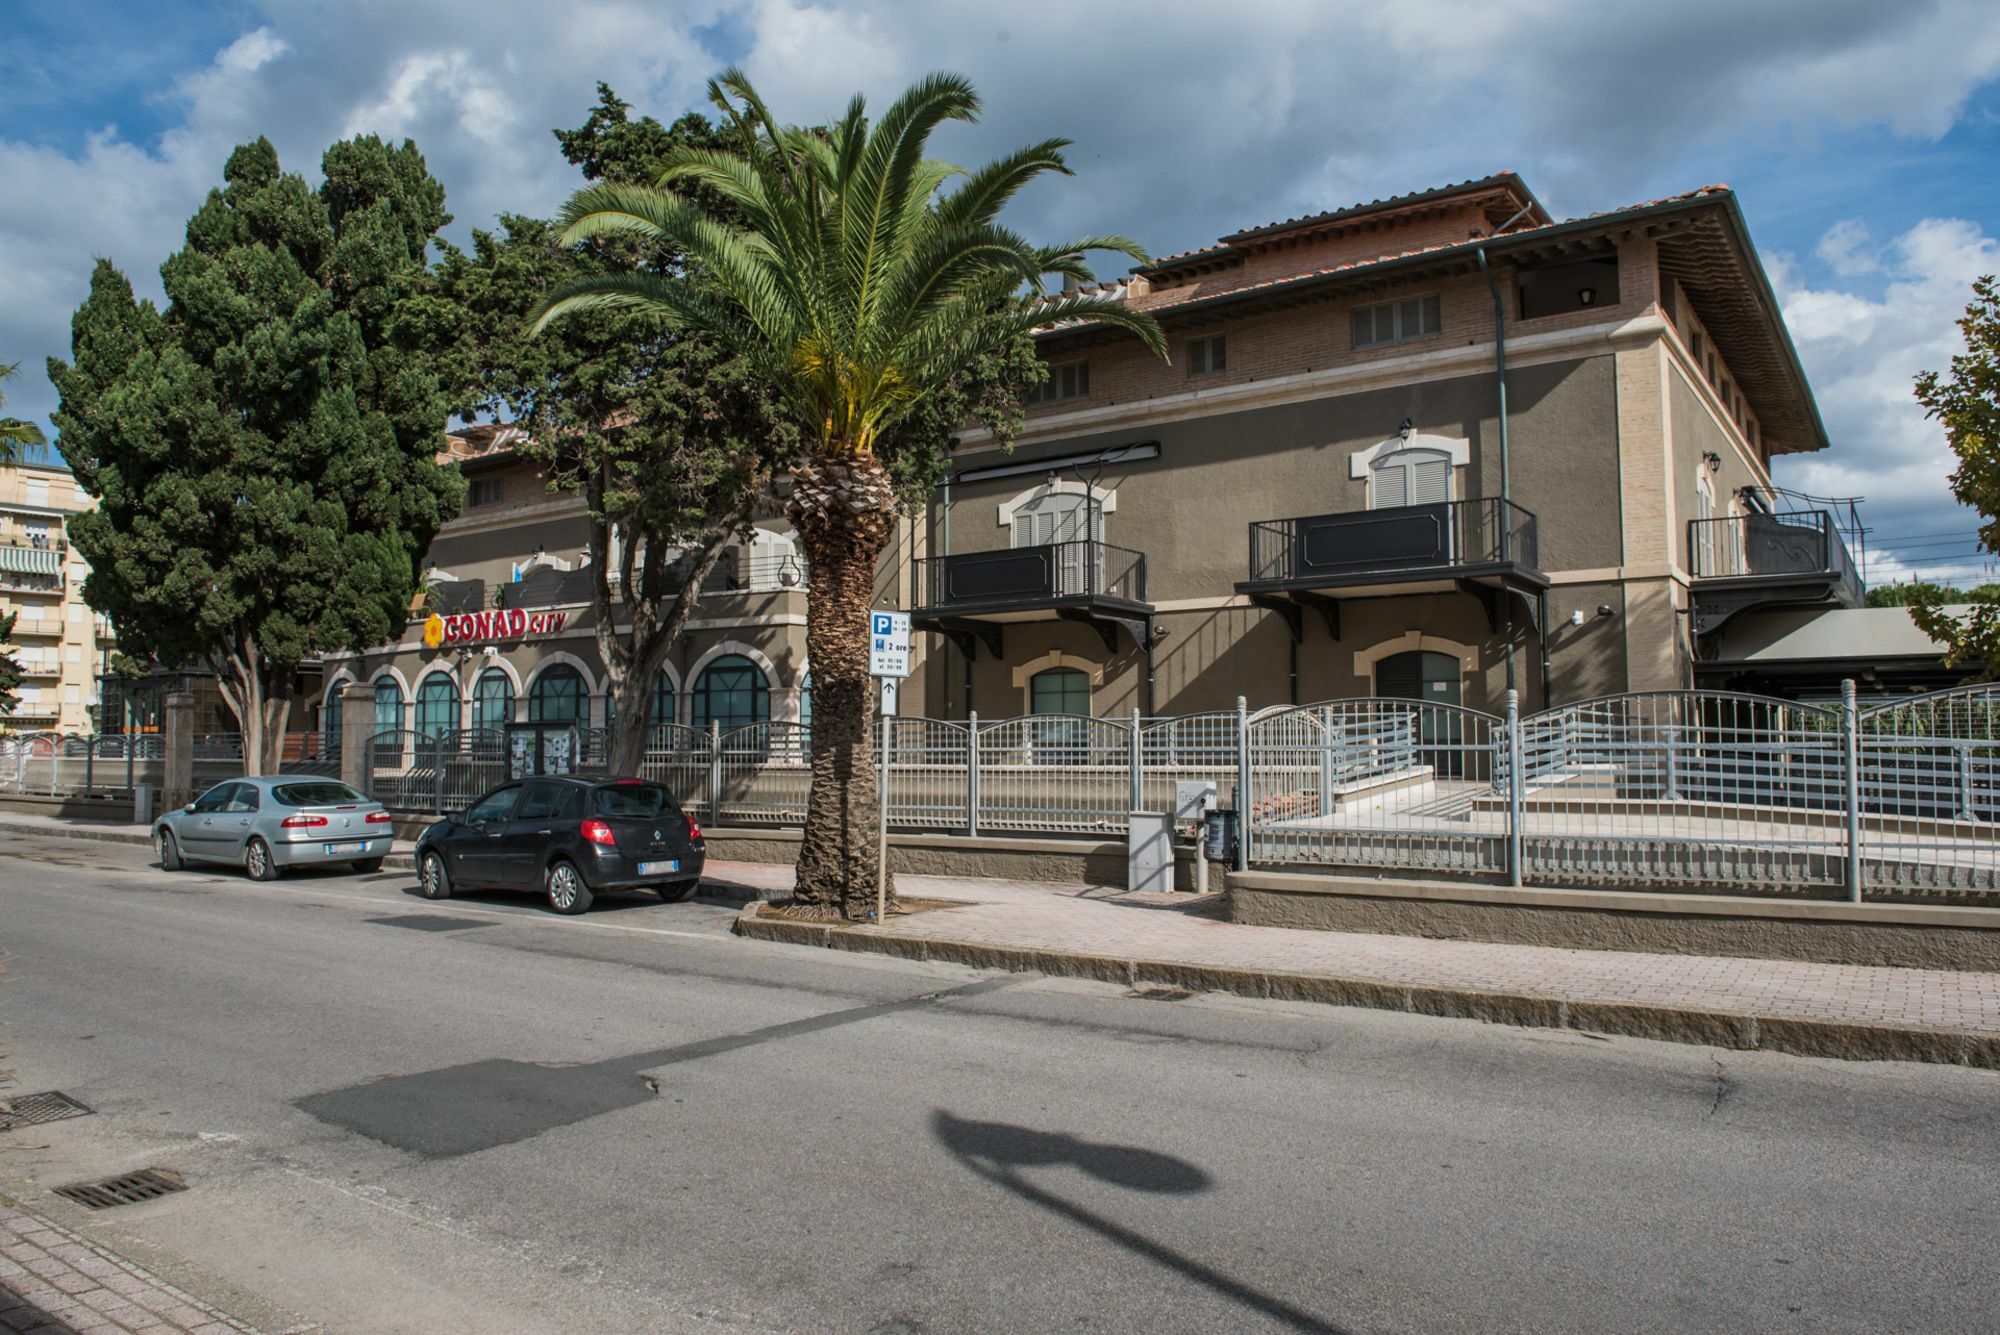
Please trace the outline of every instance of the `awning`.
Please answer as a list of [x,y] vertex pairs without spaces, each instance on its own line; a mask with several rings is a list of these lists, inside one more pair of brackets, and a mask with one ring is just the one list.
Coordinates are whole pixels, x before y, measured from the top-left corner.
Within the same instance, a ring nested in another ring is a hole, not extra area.
[[22,573],[56,575],[61,573],[62,563],[62,553],[52,548],[41,548],[0,545],[0,571]]

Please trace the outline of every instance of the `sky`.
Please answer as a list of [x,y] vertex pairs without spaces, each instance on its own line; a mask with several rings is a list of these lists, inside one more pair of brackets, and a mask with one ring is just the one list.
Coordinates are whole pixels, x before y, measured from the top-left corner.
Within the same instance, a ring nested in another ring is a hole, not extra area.
[[414,138],[447,190],[456,242],[503,211],[548,214],[578,182],[548,132],[581,124],[600,81],[662,121],[701,103],[709,76],[740,63],[785,120],[827,120],[858,90],[881,107],[916,75],[945,68],[969,75],[986,99],[981,123],[943,131],[938,151],[966,164],[1054,134],[1072,138],[1074,177],[1039,182],[1008,217],[1035,240],[1120,231],[1167,255],[1242,227],[1511,169],[1561,218],[1725,182],[1736,189],[1830,430],[1830,451],[1780,463],[1779,484],[1815,494],[1864,497],[1872,583],[1913,575],[1977,578],[2000,567],[1975,553],[1977,517],[1949,497],[1952,454],[1909,393],[1916,372],[1948,365],[1972,279],[2000,269],[2000,3],[1983,0],[1407,0],[1234,0],[1233,4],[920,1],[838,4],[785,0],[343,0],[28,0],[7,10],[8,77],[0,80],[0,361],[24,363],[6,387],[9,413],[44,420],[54,401],[43,359],[68,354],[68,322],[96,257],[110,257],[147,295],[234,144],[265,134],[288,167],[313,177],[325,146],[355,132]]

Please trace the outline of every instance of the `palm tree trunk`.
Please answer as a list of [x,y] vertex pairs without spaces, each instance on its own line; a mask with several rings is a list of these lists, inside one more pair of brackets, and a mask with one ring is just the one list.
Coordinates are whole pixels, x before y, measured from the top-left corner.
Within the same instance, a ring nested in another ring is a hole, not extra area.
[[869,740],[876,699],[868,669],[868,624],[879,557],[893,531],[896,498],[888,474],[873,457],[807,464],[796,476],[790,512],[808,560],[808,655],[813,677],[812,773],[806,821],[796,873],[794,902],[827,918],[863,919],[874,912],[878,876],[877,773]]

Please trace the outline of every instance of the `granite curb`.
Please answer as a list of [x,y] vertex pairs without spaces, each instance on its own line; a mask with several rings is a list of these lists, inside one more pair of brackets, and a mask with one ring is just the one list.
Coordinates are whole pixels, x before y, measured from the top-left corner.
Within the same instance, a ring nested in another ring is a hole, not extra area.
[[754,904],[738,915],[734,931],[748,939],[960,964],[976,968],[1092,979],[1131,987],[1154,985],[1267,999],[1387,1010],[1520,1026],[1853,1061],[1906,1061],[2000,1069],[2000,1033],[1915,1026],[1890,1026],[1740,1012],[1727,1009],[1600,1001],[1526,992],[1506,992],[1074,952],[946,939],[885,934],[873,929],[763,917]]

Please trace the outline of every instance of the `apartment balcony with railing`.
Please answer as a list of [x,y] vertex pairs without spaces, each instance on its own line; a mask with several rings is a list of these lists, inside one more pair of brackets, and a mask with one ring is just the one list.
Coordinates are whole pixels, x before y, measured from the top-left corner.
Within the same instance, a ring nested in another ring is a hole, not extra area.
[[1502,598],[1513,594],[1528,603],[1531,613],[1549,581],[1539,568],[1537,518],[1532,512],[1496,497],[1253,522],[1249,529],[1249,577],[1235,587],[1258,604],[1286,613],[1298,635],[1301,608],[1321,612],[1335,638],[1339,636],[1338,605],[1344,599],[1459,590],[1479,598],[1496,625]]
[[1077,540],[925,558],[915,561],[912,624],[957,638],[969,650],[973,642],[984,642],[996,657],[1003,656],[1003,625],[1009,622],[1071,620],[1091,625],[1115,653],[1118,631],[1124,629],[1139,648],[1150,646],[1153,608],[1148,599],[1145,555],[1097,541]]
[[1783,513],[1759,513],[1690,521],[1688,528],[1688,568],[1691,581],[1694,631],[1698,636],[1717,629],[1738,613],[1760,606],[1825,604],[1859,608],[1865,599],[1862,582],[1841,529],[1830,510]]
[[[594,572],[587,566],[566,570],[544,566],[514,581],[457,580],[433,582],[421,602],[413,608],[413,620],[434,612],[445,616],[496,608],[535,610],[588,603],[593,595]],[[740,593],[775,593],[804,590],[807,572],[806,563],[795,555],[756,553],[734,547],[720,558],[702,582],[703,597]],[[677,589],[687,580],[687,570],[681,562],[669,570],[670,587]]]

